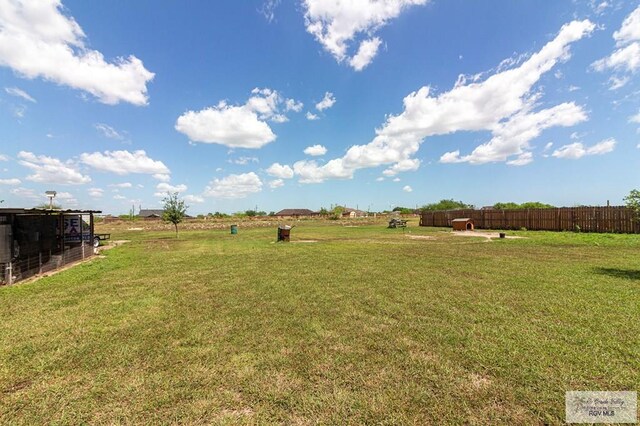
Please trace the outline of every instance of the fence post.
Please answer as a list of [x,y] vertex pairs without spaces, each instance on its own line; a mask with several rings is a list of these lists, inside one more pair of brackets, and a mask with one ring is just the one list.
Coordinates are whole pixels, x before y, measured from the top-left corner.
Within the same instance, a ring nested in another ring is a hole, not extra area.
[[42,252],[39,252],[39,270],[38,274],[41,275],[42,273]]
[[85,245],[83,240],[81,244],[82,259],[84,260],[85,256]]
[[7,267],[9,279],[8,277],[8,283],[9,285],[13,284],[13,277],[12,266],[12,262],[9,262],[8,266]]

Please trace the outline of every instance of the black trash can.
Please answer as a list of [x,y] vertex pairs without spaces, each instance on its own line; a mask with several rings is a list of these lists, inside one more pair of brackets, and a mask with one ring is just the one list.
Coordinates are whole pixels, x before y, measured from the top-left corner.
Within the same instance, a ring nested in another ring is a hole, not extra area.
[[289,242],[290,240],[290,234],[291,226],[285,226],[287,225],[283,226],[279,226],[278,228],[277,241]]

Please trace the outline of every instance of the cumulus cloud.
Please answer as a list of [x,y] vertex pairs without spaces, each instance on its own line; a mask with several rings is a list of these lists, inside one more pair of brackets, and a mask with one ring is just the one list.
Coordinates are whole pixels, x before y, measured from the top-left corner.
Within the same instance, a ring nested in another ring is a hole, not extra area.
[[336,100],[332,92],[326,92],[322,100],[315,105],[315,106],[318,111],[323,111],[330,108],[335,104]]
[[111,62],[106,61],[103,54],[86,46],[86,36],[79,24],[70,16],[65,15],[61,0],[5,0],[0,8],[0,65],[11,68],[19,75],[25,78],[33,79],[38,77],[90,93],[103,103],[108,104],[127,102],[137,105],[146,105],[148,100],[146,84],[153,79],[154,74],[146,69],[141,60],[132,55],[126,58],[120,57]]
[[403,191],[405,192],[409,192],[409,193],[413,191],[412,187],[408,185],[407,185],[403,187]]
[[236,159],[230,160],[228,161],[231,163],[239,165],[246,165],[252,163],[258,163],[259,159],[256,157],[249,157],[243,156]]
[[104,137],[121,141],[125,139],[125,136],[112,127],[106,124],[102,123],[98,123],[93,126],[104,136]]
[[[373,59],[381,42],[378,37],[370,37],[373,33],[393,19],[398,17],[402,11],[413,5],[425,5],[428,0],[360,0],[346,1],[324,0],[303,0],[303,6],[305,10],[305,22],[306,30],[340,63],[345,61],[357,71],[364,69]],[[349,51],[353,51],[352,44],[359,44],[356,55],[351,56]]]
[[32,97],[26,92],[18,88],[14,87],[10,88],[5,88],[6,93],[7,93],[12,96],[18,97],[33,103],[36,103],[36,100]]
[[211,107],[198,111],[187,111],[176,120],[175,129],[189,137],[191,141],[195,142],[219,144],[233,148],[242,148],[257,149],[275,140],[276,136],[267,122],[271,121],[281,123],[289,120],[282,111],[301,111],[302,105],[291,99],[284,100],[278,92],[267,88],[263,89],[255,88],[251,96],[244,105],[230,105],[225,101],[220,101],[217,106]]
[[205,189],[204,195],[208,197],[227,199],[236,199],[245,198],[251,194],[261,192],[263,184],[259,177],[253,172],[249,173],[241,174],[232,174],[221,179],[213,179]]
[[15,178],[10,178],[8,179],[0,179],[0,185],[4,185],[15,186],[19,185],[22,183],[19,179]]
[[[569,60],[571,44],[592,33],[596,25],[587,20],[572,22],[563,26],[555,38],[525,60],[512,60],[501,64],[498,71],[484,80],[478,74],[467,82],[467,78],[459,78],[452,89],[439,95],[434,94],[428,85],[404,97],[404,111],[397,115],[391,115],[380,129],[376,130],[377,135],[369,144],[352,146],[343,157],[332,160],[321,166],[314,162],[304,161],[294,164],[294,171],[300,178],[300,182],[320,182],[327,179],[349,179],[357,169],[391,165],[386,174],[402,171],[406,166],[410,171],[420,165],[413,157],[426,137],[464,131],[489,131],[493,134],[491,140],[475,149],[471,154],[461,155],[459,150],[446,153],[441,157],[440,162],[466,162],[477,164],[498,161],[515,161],[524,162],[529,156],[520,157],[529,149],[529,143],[545,129],[555,126],[570,126],[587,119],[586,111],[571,101],[549,108],[536,111],[541,94],[534,91],[534,87],[544,73],[549,72],[559,61]],[[516,64],[512,69],[507,66]]]
[[625,18],[620,29],[613,34],[613,37],[616,42],[616,49],[608,56],[594,62],[591,66],[597,71],[602,72],[608,70],[613,70],[615,74],[610,79],[610,89],[615,90],[624,86],[630,80],[629,73],[636,73],[640,68],[640,5],[632,13]]
[[617,142],[614,138],[609,138],[598,143],[590,147],[585,147],[581,142],[577,142],[563,146],[553,152],[552,156],[557,158],[570,159],[577,159],[591,155],[602,155],[613,151]]
[[125,182],[123,183],[115,184],[111,184],[107,185],[110,187],[117,188],[131,188],[132,186],[133,185],[129,182]]
[[186,185],[182,184],[176,185],[172,185],[166,182],[162,182],[156,185],[156,192],[153,194],[158,197],[162,197],[167,196],[167,193],[182,193],[188,190]]
[[286,179],[291,179],[294,175],[294,171],[290,166],[286,165],[282,165],[278,163],[274,163],[265,171],[270,175],[279,178]]
[[139,150],[132,152],[124,150],[120,151],[111,151],[88,153],[81,154],[80,159],[81,162],[93,168],[101,171],[114,173],[120,175],[125,175],[133,173],[144,174],[170,174],[169,169],[160,161],[149,158],[144,150]]
[[516,166],[523,166],[528,164],[532,162],[533,160],[533,156],[532,152],[523,152],[523,153],[519,155],[516,159],[512,160],[506,162],[507,165]]
[[157,180],[164,182],[166,182],[170,181],[171,178],[169,174],[161,173],[155,173],[157,174],[153,174],[152,177]]
[[22,151],[18,153],[19,164],[30,169],[34,173],[26,177],[27,180],[46,183],[68,185],[74,185],[85,184],[91,182],[91,178],[80,173],[72,162],[63,163],[59,159],[42,155],[38,156],[30,152]]
[[190,203],[202,203],[205,201],[203,197],[197,195],[193,195],[189,194],[190,195],[185,195],[183,198],[185,202]]
[[383,171],[383,175],[388,176],[394,176],[402,172],[415,171],[420,167],[421,161],[417,159],[406,159],[400,161],[389,168]]
[[314,121],[319,119],[319,116],[313,113],[309,112],[307,112],[306,115],[307,120]]
[[304,153],[311,156],[321,156],[326,154],[327,152],[327,148],[321,145],[317,144],[317,145],[310,146],[304,149]]
[[381,41],[377,36],[373,38],[368,40],[363,41],[360,46],[356,55],[349,60],[350,65],[354,70],[359,71],[363,70],[366,66],[372,62],[373,58],[377,55],[378,51]]
[[285,110],[288,111],[300,112],[303,109],[304,105],[302,102],[297,101],[293,99],[286,99],[285,104]]
[[638,112],[638,113],[630,117],[629,118],[629,122],[632,123],[636,123],[640,124],[640,112]]
[[0,161],[9,161],[9,159],[6,155],[0,154]]
[[282,179],[276,179],[269,182],[269,187],[272,189],[276,189],[285,185],[284,180]]
[[104,194],[104,190],[99,188],[90,188],[88,191],[88,195],[94,198],[99,198],[103,196]]

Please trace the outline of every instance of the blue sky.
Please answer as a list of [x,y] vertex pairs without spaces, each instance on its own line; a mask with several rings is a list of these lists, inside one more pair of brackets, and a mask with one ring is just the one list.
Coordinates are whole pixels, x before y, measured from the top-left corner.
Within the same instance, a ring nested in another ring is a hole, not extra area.
[[502,201],[542,201],[557,205],[621,203],[625,194],[640,186],[640,3],[631,1],[565,1],[323,0],[190,1],[187,8],[183,2],[149,1],[123,2],[64,0],[0,0],[0,197],[3,207],[30,207],[45,201],[44,190],[56,190],[62,206],[100,209],[111,214],[126,213],[131,207],[158,208],[166,191],[178,191],[188,202],[191,214],[251,209],[317,208],[340,204],[374,210],[419,205],[451,197],[480,206]]

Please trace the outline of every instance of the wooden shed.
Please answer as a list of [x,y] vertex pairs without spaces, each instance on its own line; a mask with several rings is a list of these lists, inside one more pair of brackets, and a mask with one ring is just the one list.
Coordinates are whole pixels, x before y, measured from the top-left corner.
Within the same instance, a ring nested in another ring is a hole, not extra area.
[[452,220],[452,224],[454,232],[455,231],[468,231],[466,230],[473,231],[474,229],[474,223],[473,219],[469,218],[457,218]]

